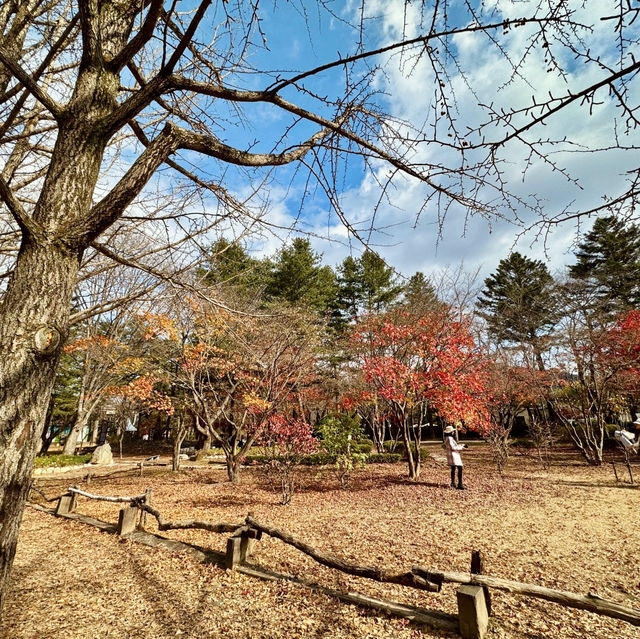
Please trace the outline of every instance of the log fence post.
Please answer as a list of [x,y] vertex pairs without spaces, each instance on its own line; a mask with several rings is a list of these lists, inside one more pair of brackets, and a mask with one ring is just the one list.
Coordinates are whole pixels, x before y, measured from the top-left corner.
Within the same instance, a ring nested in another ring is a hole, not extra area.
[[459,622],[460,634],[463,639],[483,639],[488,627],[489,617],[482,587],[470,585],[463,585],[457,591],[457,598]]
[[[474,550],[472,553],[470,571],[473,574],[482,575],[484,568],[484,554],[479,550]],[[491,616],[492,605],[491,604],[491,595],[488,586],[483,586],[485,601],[488,615]]]
[[119,518],[117,528],[117,534],[120,536],[125,536],[135,531],[138,512],[138,508],[129,506],[129,507],[121,509],[119,512]]
[[[146,525],[147,519],[147,512],[141,509],[140,514],[140,519],[139,528],[144,530]],[[151,496],[152,490],[149,488],[145,490],[144,497],[142,501],[143,504],[151,506]]]
[[59,498],[58,503],[56,509],[56,515],[65,515],[70,513],[72,505],[73,499],[72,495],[64,495]]
[[234,570],[237,565],[241,562],[241,547],[242,541],[241,537],[235,536],[227,539],[225,566],[227,570]]

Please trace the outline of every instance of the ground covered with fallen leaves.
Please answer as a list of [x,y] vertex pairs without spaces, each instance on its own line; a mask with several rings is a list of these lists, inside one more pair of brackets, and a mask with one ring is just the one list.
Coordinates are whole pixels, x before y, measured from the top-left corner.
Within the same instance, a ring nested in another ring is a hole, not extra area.
[[[289,506],[279,505],[279,494],[267,485],[259,468],[244,468],[239,484],[229,484],[223,467],[214,465],[173,473],[160,469],[141,477],[117,475],[93,479],[88,487],[80,477],[37,477],[37,485],[48,497],[59,494],[72,484],[103,495],[134,495],[152,489],[153,503],[167,519],[199,519],[241,522],[250,510],[263,523],[282,529],[321,550],[356,563],[405,570],[416,564],[442,570],[469,571],[471,550],[484,551],[486,574],[585,594],[589,592],[640,609],[640,489],[615,480],[611,467],[589,468],[567,450],[556,451],[550,471],[544,471],[533,457],[513,456],[502,478],[491,464],[488,449],[480,445],[466,452],[465,465],[467,492],[448,488],[448,469],[439,458],[443,452],[435,446],[418,482],[408,481],[405,465],[373,465],[355,472],[349,490],[342,490],[333,471],[306,468],[301,488]],[[227,639],[315,637],[319,638],[442,637],[446,634],[343,602],[295,583],[262,581],[167,551],[146,547],[87,526],[27,508],[23,521],[10,594],[6,603],[4,633],[9,639],[223,637]],[[538,600],[492,590],[493,612],[488,637],[510,639],[638,639],[640,631],[630,624]],[[279,572],[303,576],[325,586],[447,612],[456,613],[455,585],[446,585],[436,594],[354,578],[325,568],[280,541],[264,537],[256,546],[252,562]],[[162,533],[166,536],[223,552],[227,536],[193,530]],[[116,523],[118,506],[80,498],[78,512]],[[155,531],[155,520],[146,527]]]

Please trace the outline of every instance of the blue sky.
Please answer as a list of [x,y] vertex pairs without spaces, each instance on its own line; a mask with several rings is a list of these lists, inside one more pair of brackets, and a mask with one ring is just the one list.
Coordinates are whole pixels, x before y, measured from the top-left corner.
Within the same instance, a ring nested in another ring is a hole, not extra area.
[[[552,271],[571,261],[570,249],[576,233],[575,225],[567,223],[540,236],[540,228],[526,229],[535,222],[522,207],[520,227],[507,219],[488,220],[470,215],[455,205],[442,222],[434,203],[424,204],[430,193],[428,186],[403,176],[392,182],[384,199],[374,177],[385,180],[389,167],[375,162],[373,173],[367,173],[358,157],[339,167],[339,198],[344,211],[373,247],[395,268],[407,275],[419,270],[427,273],[464,262],[466,268],[488,274],[511,249],[548,261]],[[503,177],[512,193],[524,200],[539,199],[550,213],[598,206],[604,196],[622,188],[625,171],[638,165],[631,152],[612,150],[601,154],[590,151],[609,145],[616,133],[624,144],[639,143],[639,133],[632,130],[625,137],[614,101],[602,90],[591,113],[585,106],[572,107],[548,120],[543,130],[536,130],[529,138],[566,139],[570,142],[547,148],[556,166],[567,168],[565,176],[540,158],[533,158],[523,179],[523,168],[528,164],[526,148],[513,142],[501,152]],[[255,47],[249,59],[252,66],[282,78],[356,52],[360,33],[340,20],[363,20],[366,48],[375,47],[423,32],[418,13],[420,3],[405,4],[404,0],[373,0],[361,17],[357,2],[332,2],[335,17],[312,2],[261,4],[261,27],[266,37],[265,47]],[[476,103],[494,103],[496,108],[527,105],[533,97],[575,91],[603,77],[603,71],[579,61],[549,33],[566,74],[549,73],[541,46],[535,49],[520,69],[520,76],[508,83],[511,68],[499,49],[481,35],[456,35],[449,43],[466,75],[466,80],[455,67],[450,67],[450,92],[455,95],[455,122],[462,130],[479,125],[485,116]],[[259,194],[268,209],[267,219],[285,228],[295,222],[300,231],[311,232],[312,242],[328,263],[336,264],[351,252],[358,254],[363,248],[343,227],[320,190],[308,189],[304,171],[291,167],[274,171]],[[391,115],[421,126],[434,104],[434,76],[424,59],[386,55],[367,62],[384,70],[375,76],[374,87],[379,93],[372,103],[384,107]],[[210,125],[222,138],[237,145],[269,152],[290,122],[290,118],[267,106],[249,105],[245,110],[247,118],[243,123],[230,112],[217,112]],[[613,0],[590,0],[584,9],[575,1],[576,18],[594,27],[581,33],[594,55],[616,68],[614,21],[600,21],[599,17],[616,13]],[[344,90],[344,71],[340,67],[306,80],[304,86],[317,95],[337,98]],[[492,21],[523,16],[535,2],[485,0],[484,5]],[[518,59],[527,46],[528,27],[496,34],[503,51]],[[415,152],[416,161],[457,162],[449,150],[424,143]],[[292,234],[282,231],[252,241],[254,250],[271,254]],[[265,75],[248,73],[226,79],[241,88],[265,88]],[[282,95],[300,105],[318,108],[323,115],[332,115],[316,99],[289,88]],[[243,172],[229,171],[224,174],[226,184],[241,197],[249,192]],[[314,132],[314,125],[304,123],[287,132],[286,140],[293,144]],[[637,41],[639,23],[629,35],[636,39],[628,45],[638,58]],[[638,104],[639,89],[632,86],[632,103]],[[356,79],[366,72],[367,66],[355,67]],[[486,131],[499,137],[501,130],[493,128]],[[592,222],[585,219],[582,229],[588,229]]]

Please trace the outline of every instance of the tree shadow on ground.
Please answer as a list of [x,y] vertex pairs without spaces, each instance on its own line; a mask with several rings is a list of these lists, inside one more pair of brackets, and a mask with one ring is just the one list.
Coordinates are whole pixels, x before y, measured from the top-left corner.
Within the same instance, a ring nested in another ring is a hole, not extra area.
[[640,484],[633,484],[618,482],[614,480],[608,481],[595,481],[591,482],[587,481],[558,480],[557,483],[561,485],[591,488],[608,488],[625,489],[636,490],[640,489]]

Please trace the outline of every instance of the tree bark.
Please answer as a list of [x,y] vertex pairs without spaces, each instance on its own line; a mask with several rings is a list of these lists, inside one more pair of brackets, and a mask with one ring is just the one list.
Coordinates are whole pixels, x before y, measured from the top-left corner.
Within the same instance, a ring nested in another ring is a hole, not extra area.
[[75,422],[70,431],[63,448],[63,455],[71,455],[75,454],[78,442],[78,438],[83,429],[87,426],[89,415],[85,413],[86,414],[79,414]]
[[70,303],[82,254],[53,243],[36,242],[28,235],[22,245],[15,270],[4,297],[0,319],[0,351],[4,355],[0,372],[0,611],[4,600],[10,568],[15,554],[19,527],[25,502],[30,488],[33,463],[44,425],[62,341],[67,334]]

